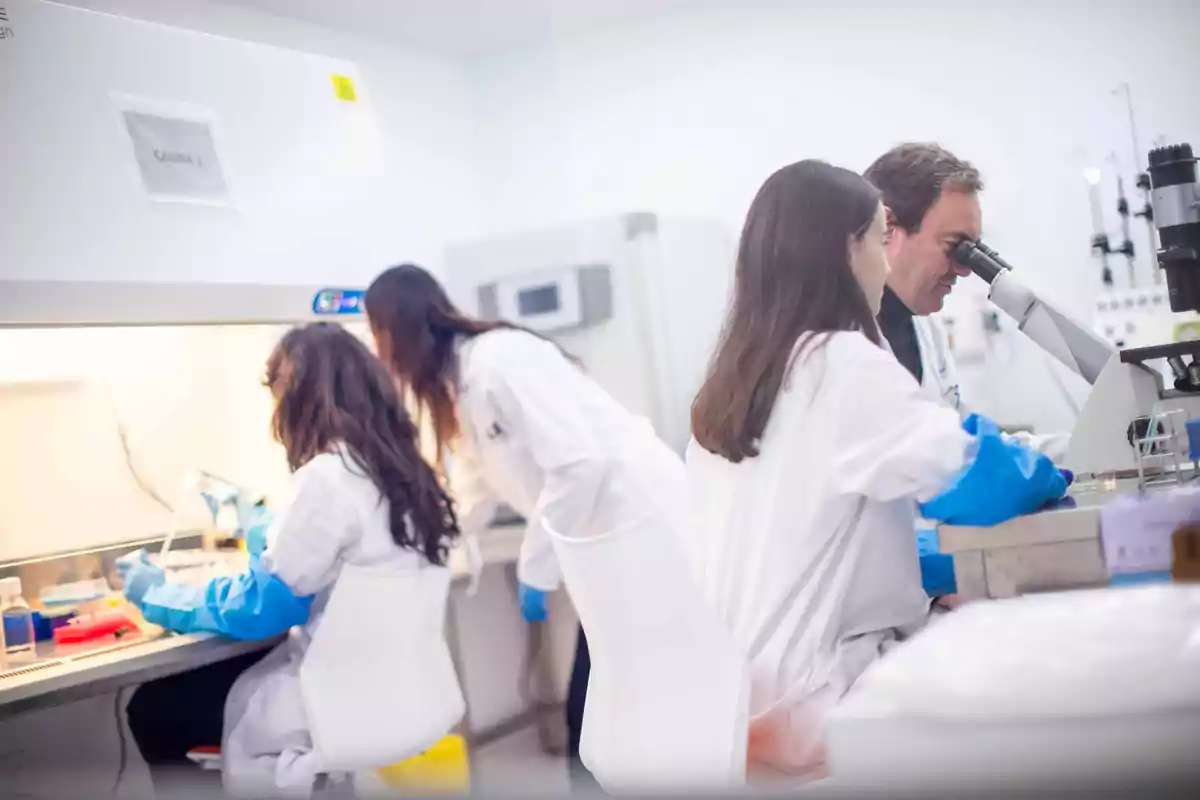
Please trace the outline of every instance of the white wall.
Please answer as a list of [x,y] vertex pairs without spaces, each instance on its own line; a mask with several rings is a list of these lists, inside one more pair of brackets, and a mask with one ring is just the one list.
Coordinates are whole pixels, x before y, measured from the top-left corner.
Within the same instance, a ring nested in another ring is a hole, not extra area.
[[[72,5],[304,53],[343,59],[358,66],[360,92],[373,110],[386,158],[372,189],[381,200],[370,220],[359,220],[346,231],[332,218],[324,231],[317,225],[299,226],[293,237],[298,244],[309,242],[321,249],[325,282],[363,282],[389,263],[412,259],[438,269],[444,244],[475,227],[478,206],[471,146],[470,99],[466,71],[460,63],[439,55],[366,40],[298,22],[213,3],[173,0],[169,3],[150,0],[80,0]],[[286,258],[279,258],[275,267],[281,281],[304,282],[318,279],[308,275],[296,277]],[[272,99],[264,91],[262,113],[268,118]],[[336,257],[338,238],[348,257]],[[153,74],[154,66],[146,65],[147,74]],[[235,190],[238,175],[231,175]]]
[[[984,198],[986,240],[1020,268],[1027,281],[1083,317],[1100,279],[1087,247],[1092,232],[1082,169],[1116,151],[1129,181],[1133,173],[1126,112],[1110,91],[1124,80],[1133,86],[1143,151],[1157,135],[1200,142],[1200,105],[1194,102],[1200,59],[1194,34],[1200,27],[1200,5],[1182,0],[1032,3],[931,0],[920,4],[851,0],[835,4],[750,2],[705,4],[632,24],[486,58],[475,64],[483,224],[490,230],[506,230],[635,209],[718,217],[737,232],[752,195],[771,171],[794,160],[817,156],[858,170],[899,140],[937,140],[980,166],[988,185]],[[981,405],[1011,422],[1061,428],[1071,420],[1055,389],[1047,387],[1025,401]],[[1035,351],[1023,347],[1022,375],[1046,368]],[[1108,173],[1106,203],[1115,205],[1114,177]],[[998,379],[978,386],[976,394],[991,395]],[[1141,247],[1145,236],[1137,220],[1131,238]]]

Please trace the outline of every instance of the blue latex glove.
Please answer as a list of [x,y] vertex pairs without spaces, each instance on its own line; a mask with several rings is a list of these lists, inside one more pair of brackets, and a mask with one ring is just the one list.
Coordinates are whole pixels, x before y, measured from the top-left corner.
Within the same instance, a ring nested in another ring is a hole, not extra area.
[[252,506],[246,514],[246,518],[239,523],[242,530],[248,553],[253,556],[262,554],[267,549],[267,531],[274,520],[274,513],[262,506]]
[[133,603],[140,604],[149,590],[166,582],[166,577],[163,569],[151,563],[144,548],[117,559],[116,565],[118,574],[122,582],[124,595]]
[[917,531],[917,542],[921,575],[923,588],[929,597],[934,598],[957,593],[957,588],[952,555],[941,553],[936,530],[925,529]]
[[248,570],[236,576],[215,578],[203,585],[190,585],[167,583],[151,588],[142,600],[141,609],[147,621],[178,632],[208,631],[224,634],[236,639],[264,639],[286,632],[290,627],[307,622],[313,597],[297,597],[283,581],[268,570],[259,558],[252,556]]
[[952,524],[986,526],[995,525],[1017,516],[1035,511],[1047,503],[1063,496],[1067,488],[1066,477],[1049,458],[1019,443],[1005,439],[993,421],[972,413],[963,423],[963,429],[977,438],[978,447],[974,460],[952,479],[944,491],[920,507],[921,517]]
[[547,618],[546,593],[522,583],[518,589],[518,599],[522,615],[527,623],[544,622]]

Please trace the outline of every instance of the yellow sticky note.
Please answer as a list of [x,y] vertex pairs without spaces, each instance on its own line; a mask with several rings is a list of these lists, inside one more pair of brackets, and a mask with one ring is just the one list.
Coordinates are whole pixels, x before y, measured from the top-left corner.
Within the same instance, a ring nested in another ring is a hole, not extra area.
[[357,98],[356,90],[352,78],[345,76],[335,74],[331,76],[336,95],[340,100],[348,102],[356,102]]

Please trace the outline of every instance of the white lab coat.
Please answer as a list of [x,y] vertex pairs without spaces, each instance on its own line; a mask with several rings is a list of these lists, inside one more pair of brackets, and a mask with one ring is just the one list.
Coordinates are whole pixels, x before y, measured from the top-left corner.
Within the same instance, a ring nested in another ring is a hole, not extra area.
[[464,533],[475,533],[487,525],[499,503],[505,503],[528,520],[517,570],[520,581],[547,592],[559,587],[563,579],[544,522],[564,537],[579,538],[644,524],[649,531],[680,530],[679,520],[686,517],[686,479],[680,458],[660,441],[647,420],[631,414],[549,342],[524,331],[499,329],[463,341],[459,350],[459,420],[463,432],[454,452],[452,482]]
[[[927,396],[956,410],[965,419],[973,410],[963,401],[956,367],[945,327],[937,317],[913,315],[913,320],[922,363],[922,389]],[[1033,434],[1021,432],[1010,437],[1044,454],[1056,463],[1061,463],[1066,456],[1071,436],[1067,433]]]
[[704,588],[748,657],[752,674],[750,759],[798,774],[819,774],[823,764],[822,729],[824,714],[887,647],[923,626],[930,603],[923,591],[913,533],[917,502],[933,498],[966,465],[971,442],[954,411],[929,399],[889,351],[872,344],[860,333],[841,332],[795,365],[778,398],[763,435],[760,454],[736,465],[692,442],[686,457],[696,515],[698,568]]
[[374,484],[342,450],[317,456],[297,471],[295,500],[270,528],[264,562],[297,596],[316,595],[308,622],[291,630],[287,639],[237,679],[225,704],[222,754],[224,783],[228,791],[244,795],[308,794],[320,769],[312,744],[301,694],[299,670],[305,651],[320,625],[324,608],[344,564],[414,570],[428,563],[422,554],[397,546],[390,535],[389,507]]

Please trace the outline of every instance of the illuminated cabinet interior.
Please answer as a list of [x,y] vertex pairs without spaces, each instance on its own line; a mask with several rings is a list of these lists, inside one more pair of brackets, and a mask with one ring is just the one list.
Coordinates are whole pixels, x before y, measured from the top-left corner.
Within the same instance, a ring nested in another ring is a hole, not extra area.
[[[0,492],[0,562],[162,536],[174,528],[197,531],[211,521],[202,499],[183,490],[186,474],[201,469],[265,494],[276,507],[289,500],[290,477],[283,450],[271,436],[272,399],[262,383],[266,359],[288,325],[180,326],[20,329],[0,330]],[[365,326],[356,322],[350,329],[365,337]]]

